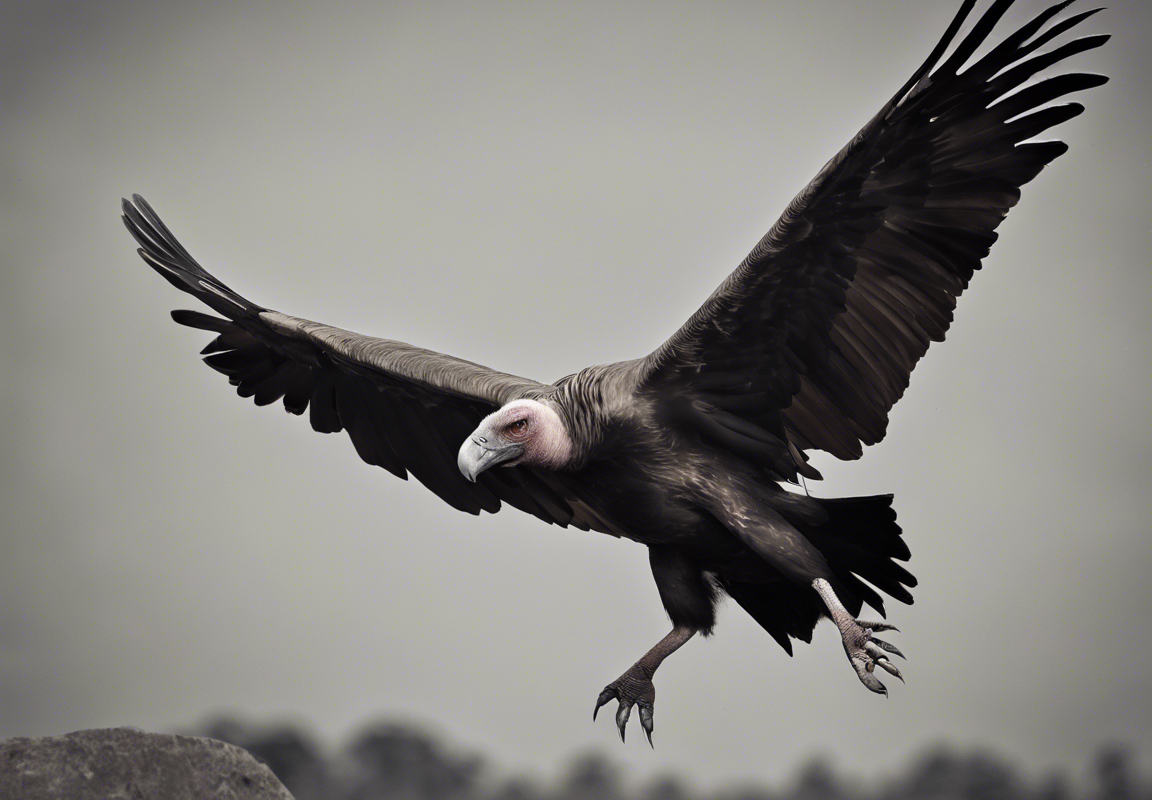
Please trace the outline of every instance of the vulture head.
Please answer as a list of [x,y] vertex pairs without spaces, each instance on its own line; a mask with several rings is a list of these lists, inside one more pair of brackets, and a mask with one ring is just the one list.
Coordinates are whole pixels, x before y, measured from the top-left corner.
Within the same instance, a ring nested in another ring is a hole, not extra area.
[[481,472],[498,465],[512,466],[525,465],[556,469],[564,466],[570,460],[573,450],[572,441],[559,415],[555,410],[541,402],[529,399],[521,399],[509,403],[486,417],[477,428],[463,443],[458,453],[458,467],[464,476],[474,483]]

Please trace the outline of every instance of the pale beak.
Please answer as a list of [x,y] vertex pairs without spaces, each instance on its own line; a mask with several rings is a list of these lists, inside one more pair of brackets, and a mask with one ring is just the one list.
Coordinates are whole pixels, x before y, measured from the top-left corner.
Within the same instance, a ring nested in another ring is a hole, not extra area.
[[461,473],[471,482],[475,482],[480,474],[491,467],[508,462],[518,457],[523,453],[524,447],[520,444],[501,445],[496,447],[491,447],[470,437],[464,442],[459,451],[458,458],[458,467]]

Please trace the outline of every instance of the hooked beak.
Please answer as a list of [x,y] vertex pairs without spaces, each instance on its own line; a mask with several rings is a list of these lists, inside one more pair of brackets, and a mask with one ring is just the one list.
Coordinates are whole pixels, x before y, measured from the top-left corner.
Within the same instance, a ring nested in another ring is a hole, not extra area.
[[491,467],[508,462],[520,456],[524,449],[522,444],[513,444],[490,447],[470,437],[460,447],[458,458],[458,467],[461,473],[471,482],[475,482],[480,474]]

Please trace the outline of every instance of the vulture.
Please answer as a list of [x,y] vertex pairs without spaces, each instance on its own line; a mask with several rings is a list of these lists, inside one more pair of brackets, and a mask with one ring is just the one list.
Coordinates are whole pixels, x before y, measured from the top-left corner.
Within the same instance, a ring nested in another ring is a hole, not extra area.
[[177,309],[175,322],[216,335],[202,351],[204,361],[259,407],[278,403],[322,433],[346,432],[360,458],[403,479],[413,476],[450,506],[473,515],[512,506],[547,522],[627,538],[648,547],[651,570],[672,630],[598,695],[594,713],[613,699],[621,739],[634,706],[651,743],[655,695],[653,676],[663,660],[696,635],[712,632],[718,600],[730,596],[790,655],[794,638],[807,643],[822,616],[834,622],[855,675],[872,692],[887,694],[876,669],[903,679],[891,657],[903,654],[876,634],[897,629],[889,623],[861,618],[864,603],[886,620],[884,595],[910,605],[916,579],[903,565],[911,557],[889,495],[824,499],[782,485],[821,477],[808,458],[812,450],[850,461],[885,436],[889,410],[905,392],[912,370],[933,341],[943,341],[959,298],[997,238],[996,229],[1020,197],[1020,189],[1068,147],[1035,137],[1084,111],[1082,104],[1051,101],[1107,82],[1103,75],[1069,71],[1031,81],[1039,72],[1105,43],[1107,35],[1090,35],[1045,47],[1100,9],[1063,13],[1073,0],[1056,3],[975,55],[1014,0],[996,0],[960,34],[976,0],[965,0],[939,42],[919,68],[795,198],[750,253],[677,331],[653,352],[633,360],[589,367],[547,384],[398,341],[371,337],[263,307],[241,296],[200,266],[141,196],[123,202],[123,219],[147,265],[216,313]]

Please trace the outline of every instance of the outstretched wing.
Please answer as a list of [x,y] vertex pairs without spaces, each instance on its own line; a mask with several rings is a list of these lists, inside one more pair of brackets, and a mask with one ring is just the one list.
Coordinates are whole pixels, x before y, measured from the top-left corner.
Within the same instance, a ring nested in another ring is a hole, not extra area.
[[914,367],[932,341],[943,341],[957,300],[998,236],[994,231],[1020,196],[1019,188],[1068,148],[1062,141],[1025,142],[1084,110],[1078,103],[1041,107],[1066,94],[1105,83],[1104,75],[1066,73],[1020,88],[1041,70],[1106,42],[1107,35],[1083,37],[1033,56],[1053,39],[1100,9],[1057,19],[1071,0],[1050,7],[961,71],[1013,0],[996,0],[945,60],[944,55],[976,0],[966,0],[939,44],[912,78],[817,175],[742,263],[678,332],[647,358],[641,388],[659,396],[693,397],[727,423],[724,434],[752,425],[749,443],[769,432],[773,440],[785,435],[802,473],[805,465],[796,449],[822,449],[841,459],[859,458],[863,446],[883,439],[891,406],[902,396]]
[[553,387],[499,372],[473,363],[397,341],[369,337],[265,309],[241,297],[204,270],[179,243],[143,198],[134,194],[134,202],[123,201],[123,221],[140,246],[139,255],[174,286],[198,298],[222,316],[187,310],[173,311],[173,318],[180,324],[218,334],[202,351],[206,364],[227,376],[241,397],[252,397],[261,407],[282,400],[286,411],[300,416],[307,411],[313,429],[326,434],[345,430],[361,458],[405,480],[410,473],[452,507],[471,513],[496,512],[505,501],[548,522],[585,528],[596,526],[575,510],[560,481],[520,467],[488,470],[473,484],[461,475],[456,465],[457,448],[485,416],[514,398],[545,396]]

